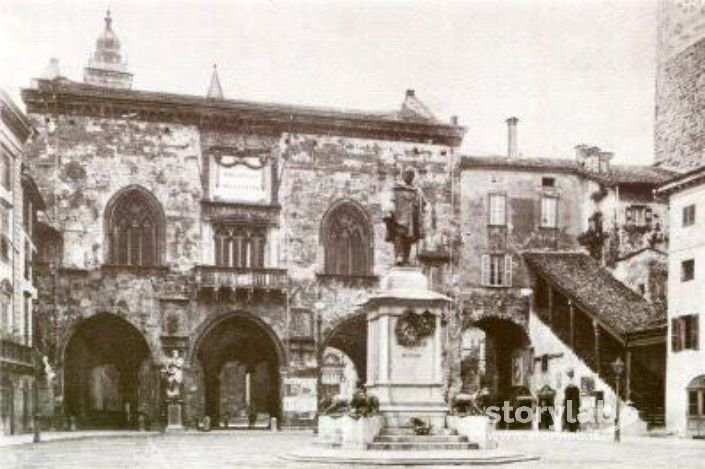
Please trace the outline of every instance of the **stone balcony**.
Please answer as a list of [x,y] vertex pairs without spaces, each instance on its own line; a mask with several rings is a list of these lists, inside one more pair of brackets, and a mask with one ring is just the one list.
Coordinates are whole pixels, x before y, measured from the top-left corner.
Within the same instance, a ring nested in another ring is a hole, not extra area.
[[286,290],[288,283],[287,270],[278,268],[240,268],[202,265],[195,268],[195,276],[196,284],[201,288],[211,288],[215,289],[228,288],[233,290],[244,289],[277,290]]
[[0,339],[0,362],[3,367],[12,368],[21,371],[28,372],[32,370],[34,366],[33,355],[33,349],[30,347],[6,338]]

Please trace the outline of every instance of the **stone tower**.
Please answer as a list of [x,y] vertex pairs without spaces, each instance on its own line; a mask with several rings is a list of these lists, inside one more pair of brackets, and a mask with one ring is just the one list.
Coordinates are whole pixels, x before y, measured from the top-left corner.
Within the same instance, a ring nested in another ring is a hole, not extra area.
[[658,27],[655,132],[654,139],[656,164],[666,167],[683,170],[705,165],[705,95],[702,91],[705,84],[705,0],[659,0],[658,9]]
[[96,48],[84,70],[84,82],[93,85],[112,88],[129,89],[132,87],[132,81],[133,75],[127,71],[127,62],[123,58],[121,51],[121,43],[112,28],[112,18],[108,9],[105,19],[105,28],[96,41]]

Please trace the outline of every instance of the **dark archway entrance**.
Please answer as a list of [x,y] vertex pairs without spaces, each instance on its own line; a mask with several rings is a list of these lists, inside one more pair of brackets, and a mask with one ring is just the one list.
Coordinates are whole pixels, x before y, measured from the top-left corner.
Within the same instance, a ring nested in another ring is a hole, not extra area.
[[[521,406],[534,406],[533,399],[528,390],[531,369],[530,343],[526,329],[510,320],[494,317],[486,317],[471,324],[471,328],[484,332],[481,343],[482,350],[477,353],[482,362],[476,367],[481,374],[478,380],[482,388],[489,392],[489,401],[490,405],[502,407],[505,403],[515,409]],[[510,423],[502,421],[498,423],[500,428],[525,428],[531,426],[526,424]],[[463,382],[467,381],[469,377],[463,376]]]
[[226,420],[230,423],[247,420],[250,413],[259,415],[258,421],[271,416],[281,419],[280,390],[280,379],[279,374],[281,347],[274,334],[268,326],[245,314],[235,314],[217,322],[207,331],[197,345],[196,355],[203,373],[203,386],[205,397],[205,414],[209,416],[213,425],[218,425]]
[[367,361],[367,317],[365,313],[358,313],[344,320],[334,327],[326,336],[323,342],[324,350],[329,347],[343,352],[354,364],[360,386],[366,383]]
[[143,386],[149,377],[144,375],[144,370],[151,371],[151,356],[149,346],[140,332],[126,320],[111,314],[98,314],[82,322],[71,337],[64,352],[64,377],[65,411],[68,416],[74,416],[82,428],[123,428],[136,425],[138,411],[148,404],[149,397]]

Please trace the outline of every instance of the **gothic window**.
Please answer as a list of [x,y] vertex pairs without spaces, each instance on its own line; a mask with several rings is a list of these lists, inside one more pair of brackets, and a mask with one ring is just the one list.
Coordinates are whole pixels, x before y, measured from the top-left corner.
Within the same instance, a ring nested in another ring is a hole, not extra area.
[[373,263],[372,258],[372,244],[371,235],[372,231],[366,215],[361,208],[350,202],[346,202],[337,206],[328,213],[324,219],[322,234],[325,255],[324,262],[324,270],[325,274],[366,276],[372,274]]
[[235,225],[222,225],[216,226],[214,239],[215,251],[215,264],[220,267],[243,268],[264,268],[265,260],[265,256],[266,238],[264,229],[260,228],[234,224]]
[[161,208],[152,195],[139,188],[126,190],[110,203],[106,213],[109,238],[109,263],[115,265],[138,266],[156,266],[161,264],[161,256],[163,225]]

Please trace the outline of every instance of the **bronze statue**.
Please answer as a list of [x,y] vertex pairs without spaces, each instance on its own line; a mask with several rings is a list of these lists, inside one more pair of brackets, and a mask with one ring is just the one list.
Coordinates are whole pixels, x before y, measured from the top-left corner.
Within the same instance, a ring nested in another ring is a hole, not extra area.
[[424,213],[426,202],[421,190],[413,184],[415,173],[413,169],[408,168],[403,171],[403,182],[394,184],[392,195],[393,209],[388,212],[384,218],[387,229],[386,241],[392,242],[394,246],[396,266],[410,265],[410,255],[411,247],[424,237]]

